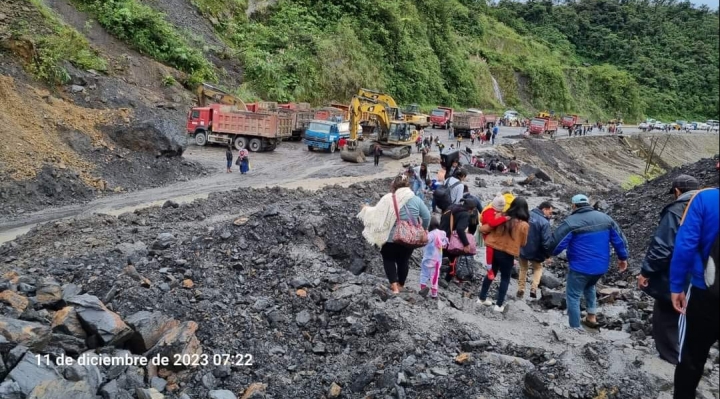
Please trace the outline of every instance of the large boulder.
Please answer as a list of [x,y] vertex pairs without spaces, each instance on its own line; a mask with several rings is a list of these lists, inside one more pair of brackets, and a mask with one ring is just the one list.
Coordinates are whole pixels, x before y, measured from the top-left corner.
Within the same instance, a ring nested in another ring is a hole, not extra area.
[[29,301],[26,297],[21,294],[10,290],[6,290],[0,293],[0,301],[9,305],[21,314],[28,307]]
[[118,144],[133,151],[144,152],[153,154],[157,156],[165,156],[170,157],[177,156],[181,156],[185,148],[184,135],[172,124],[166,124],[166,126],[158,126],[162,122],[144,121],[120,127],[110,132],[109,136]]
[[83,325],[85,330],[94,338],[98,340],[97,344],[101,346],[110,345],[118,345],[129,339],[134,331],[121,319],[119,315],[107,309],[103,303],[95,296],[85,294],[72,297],[68,302],[74,306],[78,316]]
[[[166,331],[156,344],[144,355],[149,358],[159,354],[161,358],[175,359],[177,355],[181,356],[186,355],[198,355],[202,354],[202,349],[200,343],[195,334],[198,327],[197,323],[190,321],[186,321]],[[174,368],[182,368],[185,366],[179,365]]]
[[41,283],[37,289],[36,294],[36,300],[38,304],[45,307],[49,307],[53,308],[62,302],[63,298],[63,291],[61,285],[56,281],[52,279],[46,279]]
[[126,323],[135,331],[129,341],[130,349],[135,353],[144,353],[155,345],[167,331],[178,326],[180,322],[166,316],[159,312],[140,311],[131,315],[126,318]]
[[540,287],[546,287],[553,290],[558,288],[564,283],[549,270],[544,270],[540,282]]
[[563,395],[558,395],[550,386],[551,384],[549,379],[545,376],[543,372],[536,370],[531,370],[525,374],[524,381],[523,392],[526,398],[531,399],[562,399]]
[[62,377],[52,364],[48,364],[44,359],[38,360],[36,354],[28,351],[8,375],[6,379],[17,383],[24,395],[29,395],[33,389],[43,383],[63,379]]
[[555,291],[543,288],[541,291],[541,297],[539,301],[538,301],[540,305],[547,309],[558,309],[563,310],[567,307],[565,294],[563,292]]
[[19,320],[0,316],[0,335],[10,342],[16,344],[21,344],[36,352],[40,351],[46,347],[51,338],[51,331],[49,327],[38,323]]

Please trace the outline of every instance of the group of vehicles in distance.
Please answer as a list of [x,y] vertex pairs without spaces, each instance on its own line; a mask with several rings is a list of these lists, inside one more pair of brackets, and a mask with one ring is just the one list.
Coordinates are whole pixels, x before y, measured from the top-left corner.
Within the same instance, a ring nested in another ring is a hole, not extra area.
[[719,128],[719,124],[718,120],[709,120],[705,122],[700,122],[694,121],[690,122],[682,120],[677,120],[674,122],[665,123],[654,119],[647,119],[646,121],[639,124],[638,128],[643,131],[662,130],[660,131],[671,130],[677,131],[686,130],[713,131],[717,132]]

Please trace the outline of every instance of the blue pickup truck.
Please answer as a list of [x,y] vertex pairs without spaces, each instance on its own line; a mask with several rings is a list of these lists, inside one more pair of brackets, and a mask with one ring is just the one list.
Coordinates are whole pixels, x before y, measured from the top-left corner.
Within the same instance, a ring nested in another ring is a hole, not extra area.
[[334,153],[338,148],[338,142],[342,136],[348,140],[350,136],[349,126],[349,122],[343,122],[332,120],[312,120],[306,130],[304,141],[310,152],[317,148],[329,152]]

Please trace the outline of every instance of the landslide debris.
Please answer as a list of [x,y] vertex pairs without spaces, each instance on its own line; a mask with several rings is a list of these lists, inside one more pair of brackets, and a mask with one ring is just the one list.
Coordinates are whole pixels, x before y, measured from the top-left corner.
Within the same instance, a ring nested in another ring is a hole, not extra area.
[[[192,203],[139,210],[116,217],[101,215],[43,225],[0,248],[0,290],[15,298],[11,303],[0,302],[0,327],[7,342],[0,342],[0,353],[10,372],[0,388],[24,398],[39,396],[28,391],[29,384],[18,380],[17,361],[20,343],[29,349],[24,357],[41,354],[74,356],[130,357],[134,355],[207,354],[209,364],[202,366],[103,366],[91,368],[32,366],[42,385],[68,389],[76,381],[89,385],[82,391],[105,397],[232,398],[309,397],[393,397],[614,398],[657,398],[659,383],[650,379],[633,359],[643,355],[630,344],[618,346],[606,341],[579,343],[565,332],[555,333],[555,339],[543,337],[535,345],[510,341],[501,334],[486,334],[481,324],[502,322],[504,316],[463,304],[468,294],[452,285],[436,303],[410,291],[396,297],[388,295],[379,253],[364,242],[356,214],[363,200],[377,201],[387,187],[387,180],[344,187],[332,186],[313,192],[275,188],[218,193]],[[32,327],[33,335],[21,337],[12,334],[23,326]],[[219,220],[213,217],[230,208],[236,213],[231,219]],[[38,300],[39,293],[55,292],[51,300]],[[29,305],[22,311],[12,306],[25,303],[17,297],[27,298]]]

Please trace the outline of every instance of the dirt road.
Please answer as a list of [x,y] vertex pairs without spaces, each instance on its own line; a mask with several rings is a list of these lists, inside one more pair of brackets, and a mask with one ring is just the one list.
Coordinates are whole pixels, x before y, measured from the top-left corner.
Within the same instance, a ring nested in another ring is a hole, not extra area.
[[[65,218],[102,213],[117,215],[140,208],[161,205],[166,201],[187,202],[206,196],[210,193],[227,191],[240,187],[279,186],[289,188],[317,189],[324,186],[336,184],[345,186],[358,182],[391,176],[397,173],[408,159],[399,161],[383,158],[380,167],[374,167],[371,161],[364,164],[353,164],[342,162],[338,154],[310,152],[300,143],[284,143],[272,153],[251,154],[251,174],[241,176],[236,168],[229,174],[224,171],[225,156],[223,147],[217,146],[198,147],[191,144],[184,155],[188,160],[200,162],[212,171],[201,178],[156,188],[99,198],[88,203],[52,208],[10,219],[0,219],[0,243],[8,241],[28,231],[35,225]],[[517,141],[524,129],[501,126],[496,145],[507,144]],[[449,138],[446,130],[426,129],[427,133],[440,137],[447,145],[454,144],[455,140]],[[414,152],[408,161],[418,163],[421,157]],[[490,145],[481,146],[477,142],[474,148],[486,150],[491,149]],[[627,128],[624,134],[637,134],[637,129]],[[557,139],[571,139],[561,133]],[[462,146],[469,146],[469,140],[465,139]],[[602,136],[596,132],[590,136]]]

